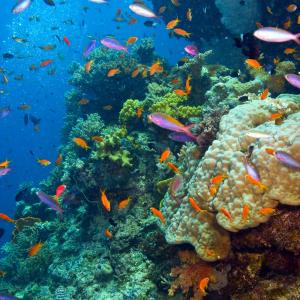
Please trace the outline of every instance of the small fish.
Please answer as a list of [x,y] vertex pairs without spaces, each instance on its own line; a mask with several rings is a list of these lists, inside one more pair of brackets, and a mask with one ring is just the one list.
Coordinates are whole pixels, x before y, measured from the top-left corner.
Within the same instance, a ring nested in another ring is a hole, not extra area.
[[220,174],[218,175],[217,175],[210,180],[210,183],[213,185],[217,185],[221,183],[225,178],[229,178],[228,177],[227,175]]
[[134,36],[128,38],[126,43],[128,44],[126,45],[131,45],[137,42],[138,38]]
[[215,196],[218,190],[218,187],[215,185],[211,185],[209,188],[210,195],[213,197]]
[[158,18],[155,13],[144,4],[135,2],[137,3],[130,4],[128,8],[136,14],[144,17],[151,18]]
[[285,29],[289,29],[291,27],[292,23],[290,16],[286,21],[286,22],[283,23],[283,28]]
[[109,104],[110,105],[106,105],[102,107],[103,110],[108,111],[112,110],[113,108],[113,106]]
[[281,118],[285,115],[283,113],[279,112],[280,113],[275,113],[271,114],[271,120],[276,120]]
[[188,8],[186,15],[187,20],[191,22],[192,20],[192,9],[190,8]]
[[187,96],[187,92],[181,89],[177,89],[173,91],[175,92],[174,93],[179,96]]
[[128,206],[131,201],[131,197],[129,197],[125,199],[120,201],[118,204],[118,209],[124,209]]
[[11,160],[6,160],[2,162],[0,162],[0,168],[8,168],[8,167],[11,162]]
[[261,93],[260,98],[262,100],[264,100],[268,97],[269,93],[269,88],[267,88]]
[[0,170],[0,176],[3,176],[8,175],[6,174],[12,170],[9,168],[3,168],[1,169]]
[[160,163],[161,163],[165,162],[171,153],[170,149],[168,148],[164,150],[160,157],[160,161],[159,159]]
[[104,141],[103,137],[97,136],[92,136],[91,139],[96,142],[103,142]]
[[273,155],[275,155],[275,150],[271,148],[265,148],[265,150],[268,154]]
[[263,215],[267,215],[274,214],[276,211],[276,209],[272,208],[262,208],[261,210],[260,208],[260,213]]
[[170,30],[177,26],[180,21],[178,18],[177,16],[177,18],[168,22],[166,26],[167,27],[165,28]]
[[1,56],[5,59],[13,59],[14,57],[14,55],[10,53],[5,53]]
[[258,180],[250,175],[251,174],[247,174],[246,176],[245,174],[245,179],[252,184],[258,187],[259,188],[264,191],[267,190],[267,187]]
[[24,38],[18,37],[13,36],[12,38],[15,42],[20,43],[27,43],[28,41],[28,40]]
[[180,174],[180,171],[178,167],[174,164],[170,162],[167,162],[167,165],[169,168],[170,169],[175,173],[178,174]]
[[94,60],[91,60],[87,62],[84,66],[84,68],[86,73],[89,73],[94,62]]
[[115,75],[120,73],[121,72],[119,68],[116,68],[109,70],[107,74],[107,77],[111,77],[115,76]]
[[128,49],[124,46],[120,44],[120,42],[113,38],[107,37],[105,38],[100,40],[101,44],[110,49],[121,51],[128,52]]
[[56,45],[54,44],[51,44],[47,45],[39,46],[40,49],[46,51],[50,51],[56,49]]
[[209,283],[209,277],[204,277],[206,278],[202,278],[199,282],[199,288],[203,295],[206,295],[206,291],[205,291]]
[[20,13],[22,12],[30,6],[31,2],[31,0],[22,0],[18,1],[16,5],[13,7],[12,12],[13,13],[15,14]]
[[178,0],[171,0],[172,4],[177,7],[181,5],[180,4]]
[[248,206],[247,204],[243,206],[242,216],[242,220],[245,221],[247,220],[249,213],[250,208],[249,205]]
[[271,135],[266,133],[260,132],[250,132],[246,133],[246,135],[247,136],[258,139],[270,138],[271,136]]
[[151,207],[150,210],[153,215],[159,218],[162,223],[165,224],[166,221],[162,213],[157,209],[153,207]]
[[87,46],[84,50],[83,55],[84,57],[88,57],[92,51],[96,48],[96,44],[97,44],[96,40],[92,40]]
[[66,189],[66,185],[59,185],[56,189],[55,199],[58,200],[64,192]]
[[267,6],[266,9],[269,14],[273,15],[273,12],[270,6]]
[[49,160],[45,159],[38,159],[37,162],[43,166],[47,166],[51,164],[51,162]]
[[181,28],[176,28],[172,31],[175,33],[180,36],[188,38],[190,37],[191,33],[188,32]]
[[293,41],[297,43],[298,44],[300,44],[300,39],[299,41],[300,33],[296,34],[290,33],[289,31],[275,27],[264,27],[259,29],[254,32],[254,36],[259,39],[266,42],[273,42],[277,43],[284,42]]
[[144,24],[144,26],[149,27],[155,27],[159,24],[153,21],[147,20],[149,21],[145,21]]
[[160,7],[158,11],[160,15],[161,14],[162,14],[166,11],[167,7],[164,5]]
[[11,111],[11,108],[8,106],[0,108],[0,119],[2,119],[9,115]]
[[300,169],[300,162],[295,160],[292,156],[284,151],[275,151],[274,156],[275,154],[276,159],[279,161],[284,165],[288,167],[297,168],[295,169]]
[[190,83],[192,78],[189,74],[186,80],[185,87],[187,95],[189,95],[191,93],[192,87]]
[[71,45],[70,41],[65,35],[63,38],[63,42],[64,41],[66,45],[70,47]]
[[286,80],[293,86],[300,89],[300,76],[295,74],[286,74],[285,77]]
[[163,66],[162,68],[161,63],[159,60],[153,64],[152,65],[150,68],[150,76],[153,76],[155,73],[159,73],[163,72]]
[[110,212],[111,210],[111,206],[110,202],[107,197],[105,191],[106,190],[100,190],[101,192],[101,201],[103,205],[106,210],[106,211]]
[[52,0],[44,0],[45,3],[49,6],[55,6],[55,2]]
[[196,56],[199,52],[198,48],[196,47],[198,46],[192,45],[187,45],[187,47],[186,45],[184,49],[189,55],[194,56]]
[[80,105],[86,105],[91,101],[87,100],[89,99],[83,98],[79,100],[78,103]]
[[144,109],[142,108],[137,108],[136,114],[137,116],[137,118],[141,118],[142,114],[144,111]]
[[61,165],[63,159],[62,154],[59,154],[55,162],[56,167],[57,166]]
[[31,247],[28,252],[28,255],[31,257],[37,255],[39,251],[40,251],[43,246],[43,244],[41,241]]
[[90,149],[90,148],[85,140],[81,138],[75,137],[74,139],[73,137],[73,142],[78,146],[86,150]]
[[11,218],[7,215],[3,213],[0,213],[0,219],[4,220],[11,223],[15,223],[15,220]]
[[191,197],[189,197],[189,202],[191,206],[197,213],[203,211],[198,205],[195,199]]
[[40,62],[40,66],[43,67],[45,67],[53,63],[54,61],[51,59],[46,59],[48,60],[44,60]]
[[288,48],[284,49],[284,54],[288,55],[293,54],[297,52],[296,49],[297,48]]
[[35,193],[41,201],[42,202],[60,214],[61,217],[63,213],[63,210],[57,201],[52,197],[41,191],[39,191]]
[[107,228],[104,233],[104,236],[110,239],[111,237],[112,239],[112,235],[111,231]]
[[246,61],[245,61],[248,66],[254,69],[258,69],[262,67],[260,63],[255,59],[246,59]]
[[230,222],[232,219],[232,217],[228,210],[222,207],[223,208],[220,208],[219,212],[222,213]]
[[133,78],[137,77],[140,71],[139,68],[137,68],[131,73],[131,77]]

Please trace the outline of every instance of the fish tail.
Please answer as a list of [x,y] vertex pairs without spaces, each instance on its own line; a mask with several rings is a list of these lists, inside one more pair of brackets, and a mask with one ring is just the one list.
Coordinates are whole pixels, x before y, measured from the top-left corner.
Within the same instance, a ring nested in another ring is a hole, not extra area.
[[300,44],[300,33],[299,33],[294,36],[294,40],[299,46]]

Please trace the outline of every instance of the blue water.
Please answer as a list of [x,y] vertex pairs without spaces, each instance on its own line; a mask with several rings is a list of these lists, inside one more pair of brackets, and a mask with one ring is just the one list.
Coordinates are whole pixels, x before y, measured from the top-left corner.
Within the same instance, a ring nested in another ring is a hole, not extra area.
[[[13,216],[15,205],[15,195],[20,185],[25,182],[32,182],[35,186],[42,180],[47,178],[57,156],[60,143],[60,132],[63,125],[64,113],[64,93],[71,88],[68,85],[68,66],[74,61],[84,63],[82,52],[90,40],[88,36],[96,37],[99,47],[99,39],[107,35],[113,35],[124,43],[129,36],[136,36],[140,38],[147,36],[153,37],[157,53],[167,59],[171,64],[175,64],[184,54],[183,49],[187,42],[182,39],[170,39],[163,23],[159,23],[155,28],[150,28],[143,25],[145,18],[134,16],[138,21],[135,25],[112,21],[119,7],[125,16],[132,15],[129,11],[128,6],[132,1],[123,1],[113,0],[108,4],[97,4],[86,1],[57,1],[55,7],[48,6],[42,1],[34,1],[28,9],[17,15],[11,13],[13,2],[6,0],[1,2],[0,35],[0,65],[8,75],[9,84],[0,83],[0,90],[4,90],[4,94],[0,94],[0,107],[11,106],[12,112],[5,118],[0,120],[0,161],[11,160],[12,171],[0,179],[0,212]],[[35,132],[31,123],[25,126],[23,120],[25,112],[41,118],[40,132]],[[33,64],[38,66],[41,61],[47,59],[53,59],[55,64],[33,71],[29,71],[29,66]],[[0,219],[0,227],[6,228],[6,235],[1,239],[2,243],[10,238],[11,225]],[[44,167],[35,162],[39,158],[47,159],[53,162],[52,166]],[[56,44],[57,48],[52,51],[43,51],[37,47],[48,44]],[[29,42],[20,44],[13,41],[12,36],[26,38]],[[17,106],[22,103],[29,104],[32,108],[27,111],[18,110]],[[64,42],[59,42],[57,36],[61,39],[66,35],[72,44],[69,48]],[[2,53],[11,53],[16,57],[8,60],[2,59]],[[19,81],[14,80],[14,75],[23,75],[25,80]],[[49,75],[48,71],[55,67],[56,71],[54,75]],[[89,7],[86,13],[82,7]],[[51,30],[55,26],[60,28],[57,30]]]

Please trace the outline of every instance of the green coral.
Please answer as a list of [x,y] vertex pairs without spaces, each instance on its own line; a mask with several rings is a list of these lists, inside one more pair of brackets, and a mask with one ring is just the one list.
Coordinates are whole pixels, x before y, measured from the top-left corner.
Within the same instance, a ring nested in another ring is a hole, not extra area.
[[119,121],[123,124],[127,123],[129,120],[137,117],[137,109],[143,107],[142,102],[138,101],[140,100],[133,99],[130,99],[126,100],[119,114]]
[[127,132],[126,128],[114,128],[110,133],[106,134],[103,141],[96,144],[96,151],[92,151],[91,158],[96,160],[101,159],[101,160],[108,159],[113,162],[119,162],[123,167],[128,166],[132,167],[130,152],[122,148],[123,141],[128,142],[127,136]]
[[179,118],[187,118],[199,116],[199,115],[201,111],[201,106],[195,106],[181,105],[185,102],[187,102],[187,96],[181,96],[174,93],[167,93],[167,94],[163,96],[160,100],[156,102],[149,107],[149,111],[152,112],[158,112],[165,113],[172,116],[172,117]]

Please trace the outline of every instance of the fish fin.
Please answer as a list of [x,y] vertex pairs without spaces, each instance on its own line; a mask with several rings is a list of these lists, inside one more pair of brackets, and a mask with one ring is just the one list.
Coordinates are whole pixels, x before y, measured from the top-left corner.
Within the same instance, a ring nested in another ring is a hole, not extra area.
[[300,45],[300,33],[299,33],[295,35],[294,41],[299,45]]

